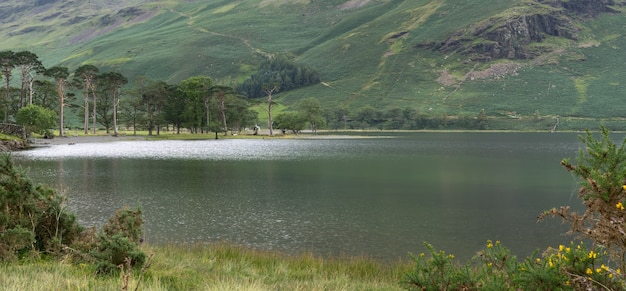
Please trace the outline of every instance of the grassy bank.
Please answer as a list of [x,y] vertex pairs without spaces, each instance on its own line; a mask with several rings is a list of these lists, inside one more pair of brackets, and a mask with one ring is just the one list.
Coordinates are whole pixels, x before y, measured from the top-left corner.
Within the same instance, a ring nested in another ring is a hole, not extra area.
[[225,244],[213,244],[209,245],[187,245],[143,246],[145,252],[152,255],[149,267],[143,271],[133,270],[126,281],[124,274],[109,276],[95,276],[93,267],[88,265],[76,265],[63,261],[35,259],[16,264],[3,263],[0,267],[0,285],[7,290],[119,290],[126,286],[128,290],[134,290],[139,284],[139,290],[402,290],[400,283],[401,276],[412,267],[406,262],[401,262],[385,264],[368,258],[323,258],[307,254],[291,256],[274,252],[257,251]]

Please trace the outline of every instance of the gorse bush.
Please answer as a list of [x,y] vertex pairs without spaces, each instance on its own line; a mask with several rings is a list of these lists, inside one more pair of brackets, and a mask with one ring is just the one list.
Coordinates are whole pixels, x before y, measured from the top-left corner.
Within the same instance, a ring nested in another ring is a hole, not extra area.
[[625,227],[626,211],[624,206],[626,202],[626,150],[624,142],[619,147],[612,141],[606,128],[602,128],[602,135],[600,139],[595,139],[589,131],[581,139],[585,145],[585,149],[580,151],[576,164],[572,164],[568,159],[562,160],[562,165],[569,171],[578,177],[581,185],[578,196],[586,207],[582,214],[572,210],[567,206],[552,209],[540,214],[539,219],[549,216],[559,217],[571,225],[570,233],[589,239],[596,245],[605,248],[609,252],[611,261],[619,266],[623,271],[626,267],[625,263],[626,247],[626,234]]
[[146,260],[146,255],[139,248],[142,234],[141,227],[143,223],[140,208],[134,211],[125,208],[117,211],[114,216],[110,218],[108,223],[104,226],[102,231],[97,234],[97,243],[96,248],[91,252],[96,261],[96,268],[98,273],[110,273],[117,269],[119,265],[142,266]]
[[78,223],[75,215],[67,210],[64,203],[65,199],[51,188],[34,184],[27,175],[26,171],[16,166],[9,154],[2,154],[0,158],[0,261],[15,261],[29,254],[37,255],[41,254],[53,257],[77,257],[75,261],[95,263],[97,273],[110,273],[129,259],[132,266],[141,266],[145,261],[146,256],[139,248],[142,232],[141,210],[132,211],[126,208],[119,210],[99,232],[92,228],[86,229]]
[[48,187],[33,184],[24,170],[15,166],[10,155],[4,153],[0,158],[0,259],[11,260],[17,259],[29,251],[52,254],[60,252],[63,245],[69,245],[83,230],[72,213],[66,211],[63,203],[64,198]]
[[606,262],[606,254],[601,247],[588,248],[582,242],[568,246],[561,245],[557,248],[549,248],[540,255],[536,253],[519,262],[516,257],[511,254],[509,249],[505,247],[498,241],[494,242],[488,240],[485,248],[466,264],[462,264],[456,261],[454,255],[438,251],[427,243],[428,254],[411,255],[415,265],[413,270],[405,274],[402,283],[408,290],[584,290],[622,290],[626,287],[625,280],[621,270],[610,267]]

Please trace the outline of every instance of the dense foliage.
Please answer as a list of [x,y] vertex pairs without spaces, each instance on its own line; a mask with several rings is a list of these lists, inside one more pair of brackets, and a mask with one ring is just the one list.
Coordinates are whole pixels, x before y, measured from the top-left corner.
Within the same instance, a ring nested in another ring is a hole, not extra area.
[[62,252],[64,247],[69,245],[80,236],[83,229],[78,223],[75,216],[66,210],[63,196],[57,194],[53,189],[40,185],[36,185],[27,177],[26,172],[15,165],[10,155],[4,153],[0,158],[0,257],[4,260],[14,260],[26,255],[30,252],[52,254]]
[[53,135],[49,128],[53,128],[55,124],[57,119],[57,115],[55,111],[34,104],[30,104],[18,110],[16,118],[16,123],[24,126],[28,134],[32,133],[36,133],[42,135],[46,137],[50,137]]
[[140,210],[120,209],[99,232],[92,228],[86,229],[78,223],[75,215],[68,211],[64,203],[65,198],[49,187],[34,184],[24,170],[15,165],[9,154],[0,155],[0,261],[14,261],[27,256],[38,256],[43,255],[61,258],[70,258],[76,262],[94,264],[98,273],[110,273],[117,270],[117,266],[128,261],[130,266],[142,266],[147,256],[138,248],[141,241],[143,223]]
[[319,75],[315,70],[304,65],[295,63],[283,56],[278,56],[269,59],[261,65],[258,71],[254,73],[241,84],[238,87],[238,91],[249,98],[260,98],[266,96],[265,89],[269,84],[278,86],[281,91],[287,91],[303,87],[320,83],[320,79]]

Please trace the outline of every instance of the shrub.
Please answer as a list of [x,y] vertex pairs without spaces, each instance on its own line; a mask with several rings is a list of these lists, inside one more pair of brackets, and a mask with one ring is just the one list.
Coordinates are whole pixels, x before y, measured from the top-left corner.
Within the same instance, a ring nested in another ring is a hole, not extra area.
[[12,259],[17,258],[29,249],[35,251],[47,253],[57,253],[61,251],[61,247],[68,244],[78,236],[83,229],[77,222],[75,216],[64,209],[64,197],[57,195],[54,190],[44,186],[35,186],[27,176],[25,171],[15,165],[10,155],[6,153],[0,156],[0,255],[0,259]]
[[415,264],[414,272],[406,273],[404,282],[409,288],[409,290],[467,290],[475,287],[469,271],[469,266],[459,266],[454,262],[455,257],[451,254],[447,254],[443,251],[436,251],[434,247],[428,243],[424,243],[429,253],[429,257],[424,253],[419,254],[418,256],[410,255]]
[[141,229],[143,222],[140,209],[133,211],[127,208],[117,210],[115,214],[97,235],[97,245],[92,254],[96,261],[96,269],[98,273],[111,273],[116,270],[120,266],[127,264],[134,267],[140,267],[145,263],[146,255],[138,248],[141,241],[142,229]]
[[557,248],[548,248],[540,257],[536,253],[520,262],[499,241],[493,242],[488,240],[485,248],[466,264],[462,265],[454,260],[454,255],[435,250],[431,245],[425,243],[429,254],[422,253],[418,256],[411,256],[415,264],[413,271],[406,273],[402,281],[407,290],[600,290],[623,290],[626,285],[621,269],[615,269],[605,263],[605,254],[600,247],[587,248],[585,244],[581,242],[577,244],[572,243],[569,247],[561,245]]
[[55,126],[57,118],[57,114],[55,111],[36,105],[31,104],[23,107],[18,110],[16,117],[16,122],[21,125],[25,126],[25,127],[29,136],[33,132],[42,135],[46,137],[52,136],[52,131],[49,129]]
[[93,228],[86,229],[79,225],[74,214],[67,211],[64,202],[64,197],[58,195],[53,189],[39,185],[35,185],[26,174],[25,170],[15,166],[10,154],[2,154],[0,158],[0,260],[11,261],[19,259],[28,252],[41,253],[57,257],[64,255],[69,251],[82,262],[94,262],[98,273],[110,273],[121,265],[127,263],[132,266],[143,266],[147,256],[138,248],[141,241],[143,222],[140,209],[132,210],[125,208],[117,211],[99,233]]
[[624,228],[624,224],[626,217],[626,211],[624,206],[626,202],[626,151],[624,142],[619,147],[612,141],[606,128],[602,128],[602,137],[596,140],[588,130],[585,136],[580,138],[585,145],[585,149],[581,150],[577,158],[577,164],[572,164],[568,159],[564,159],[561,163],[566,169],[578,177],[580,181],[580,187],[578,195],[585,206],[585,211],[581,214],[565,206],[558,209],[554,208],[543,213],[539,217],[540,221],[547,216],[560,217],[572,226],[569,233],[578,235],[583,238],[590,239],[596,245],[607,249],[610,255],[610,259],[618,265],[623,271],[626,267],[625,263],[626,247],[626,232]]

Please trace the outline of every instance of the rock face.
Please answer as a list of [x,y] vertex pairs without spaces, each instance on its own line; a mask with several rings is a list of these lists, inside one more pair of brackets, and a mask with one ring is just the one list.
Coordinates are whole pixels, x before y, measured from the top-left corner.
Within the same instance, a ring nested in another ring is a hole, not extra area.
[[570,13],[573,13],[581,16],[590,17],[595,17],[602,13],[618,13],[615,9],[611,8],[611,6],[621,5],[621,3],[617,3],[613,0],[572,0],[568,1],[560,0],[541,0],[538,2],[550,5],[556,8],[563,8]]
[[[536,3],[537,9],[519,8],[514,8],[507,12],[506,16],[501,15],[491,18],[465,30],[456,32],[445,41],[439,44],[431,45],[433,49],[446,53],[454,52],[469,56],[474,61],[489,61],[495,59],[531,59],[547,52],[549,48],[539,45],[530,46],[533,44],[540,44],[547,36],[552,36],[575,40],[579,31],[574,24],[574,18],[583,18],[594,17],[602,13],[617,13],[610,5],[621,5],[612,0],[572,0],[568,1],[556,0],[540,0]],[[522,13],[516,13],[515,9],[522,11]],[[551,9],[546,9],[546,5],[550,5]]]

